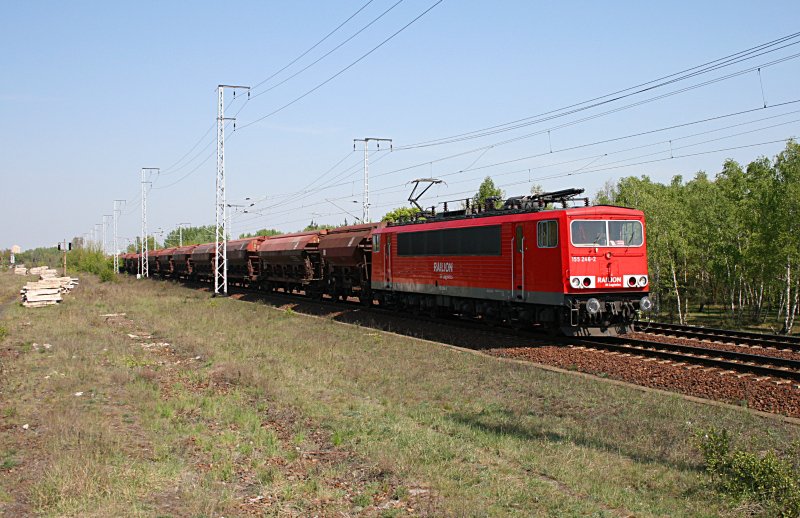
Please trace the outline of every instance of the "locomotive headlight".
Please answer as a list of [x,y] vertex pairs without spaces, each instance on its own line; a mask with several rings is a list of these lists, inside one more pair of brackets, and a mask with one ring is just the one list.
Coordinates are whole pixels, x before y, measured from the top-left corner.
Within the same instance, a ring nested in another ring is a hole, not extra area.
[[644,287],[647,285],[648,281],[647,277],[645,276],[641,276],[638,280],[638,286],[643,287]]
[[651,300],[648,296],[644,296],[640,301],[640,310],[645,311],[649,311],[651,310],[653,305]]
[[587,312],[591,315],[595,315],[600,311],[601,305],[598,299],[594,298],[587,299],[586,306]]
[[575,277],[573,277],[570,282],[571,286],[576,289],[580,288],[581,286],[581,282],[579,278]]

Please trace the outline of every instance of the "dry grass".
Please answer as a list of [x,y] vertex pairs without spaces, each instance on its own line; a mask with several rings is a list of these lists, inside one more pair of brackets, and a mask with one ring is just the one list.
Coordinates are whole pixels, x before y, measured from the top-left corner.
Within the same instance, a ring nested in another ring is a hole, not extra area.
[[[437,348],[423,342],[272,309],[261,304],[208,298],[208,294],[169,283],[130,280],[102,285],[88,279],[62,306],[35,311],[10,306],[0,318],[7,335],[2,340],[4,371],[0,420],[7,432],[0,440],[0,510],[51,515],[232,515],[252,512],[297,515],[488,515],[709,516],[738,513],[706,491],[699,475],[700,459],[691,442],[694,431],[711,426],[729,429],[765,448],[787,444],[799,436],[798,429],[732,410],[695,404],[679,398],[659,395]],[[19,286],[19,279],[0,274],[0,300]],[[105,320],[98,315],[119,312],[128,316]],[[53,344],[48,350],[33,347],[32,342]],[[130,340],[128,333],[152,338]]]

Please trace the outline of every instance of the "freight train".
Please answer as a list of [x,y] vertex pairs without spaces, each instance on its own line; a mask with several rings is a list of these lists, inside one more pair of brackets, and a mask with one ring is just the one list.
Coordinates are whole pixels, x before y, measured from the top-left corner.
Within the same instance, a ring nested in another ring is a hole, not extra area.
[[[576,197],[582,189],[569,190],[511,198],[501,205],[494,200],[479,206],[463,200],[460,210],[439,212],[424,211],[412,221],[389,224],[373,223],[291,234],[235,240],[227,242],[228,284],[264,290],[300,293],[316,298],[357,299],[365,304],[429,315],[451,314],[519,328],[536,327],[570,336],[615,334],[627,331],[639,312],[651,310],[644,218],[642,211],[616,206],[589,206],[588,199]],[[152,250],[148,254],[149,273],[162,278],[214,281],[215,243]],[[136,274],[142,256],[133,253],[122,255],[121,270]]]

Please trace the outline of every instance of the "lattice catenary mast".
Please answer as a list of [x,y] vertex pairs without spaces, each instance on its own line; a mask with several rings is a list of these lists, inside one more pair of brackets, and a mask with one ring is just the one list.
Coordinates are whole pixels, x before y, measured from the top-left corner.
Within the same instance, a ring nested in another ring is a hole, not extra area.
[[234,85],[218,85],[217,149],[217,166],[215,212],[215,246],[214,273],[214,295],[227,295],[227,232],[228,228],[225,183],[224,138],[225,120],[235,120],[235,118],[224,118],[224,89],[228,88],[233,90],[240,89],[248,90],[248,98],[250,87]]
[[103,215],[103,222],[102,245],[102,252],[104,256],[108,254],[108,249],[107,247],[108,243],[107,238],[107,234],[108,220],[114,216],[110,215]]
[[121,212],[121,207],[125,204],[125,200],[113,200],[113,258],[114,272],[115,274],[119,272],[119,257],[118,234],[118,218]]
[[152,183],[146,180],[146,172],[151,171],[159,171],[161,168],[141,168],[141,190],[142,216],[140,252],[140,262],[139,273],[141,278],[149,277],[148,243],[147,234],[147,205],[146,201],[147,191],[147,184]]
[[369,200],[369,186],[368,163],[368,147],[369,141],[376,141],[378,144],[378,149],[380,149],[380,142],[382,141],[390,143],[390,150],[392,143],[392,139],[384,138],[366,137],[362,139],[354,139],[354,149],[355,151],[356,142],[364,142],[364,185],[363,198],[362,219],[362,223],[368,223],[370,220],[369,209],[370,205]]

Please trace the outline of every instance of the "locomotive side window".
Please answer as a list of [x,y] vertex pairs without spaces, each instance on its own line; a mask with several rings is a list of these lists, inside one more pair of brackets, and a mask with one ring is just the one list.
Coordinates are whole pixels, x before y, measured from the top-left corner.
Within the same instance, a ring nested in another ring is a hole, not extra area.
[[522,253],[523,251],[523,229],[521,225],[516,226],[516,233],[515,240],[517,252]]
[[608,222],[609,234],[609,242],[610,246],[633,246],[637,247],[643,245],[642,226],[640,221],[617,221],[613,220]]
[[501,230],[499,225],[495,226],[488,226],[402,233],[398,234],[397,252],[399,256],[433,256],[442,255],[446,256],[473,255],[501,256]]
[[373,238],[373,253],[379,253],[380,251],[380,234],[375,234]]
[[548,220],[546,221],[539,221],[537,224],[537,243],[539,248],[555,248],[558,244],[558,225],[556,220]]
[[640,221],[630,220],[612,220],[608,221],[592,220],[576,220],[571,222],[571,234],[572,244],[576,246],[603,247],[638,247],[643,245],[643,229]]

